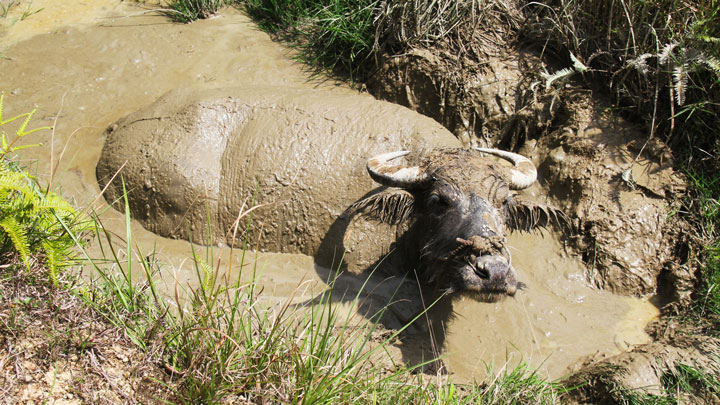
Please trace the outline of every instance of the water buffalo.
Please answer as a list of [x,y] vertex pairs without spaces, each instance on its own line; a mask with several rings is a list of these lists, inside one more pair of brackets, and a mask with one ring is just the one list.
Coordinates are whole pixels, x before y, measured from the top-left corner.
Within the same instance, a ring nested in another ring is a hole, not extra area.
[[407,155],[408,151],[386,153],[369,159],[367,165],[368,172],[375,181],[386,186],[405,190],[403,199],[391,192],[374,195],[355,203],[352,208],[368,211],[381,221],[398,222],[413,219],[411,244],[417,258],[414,264],[420,274],[420,279],[439,288],[445,294],[455,292],[474,293],[485,300],[504,295],[514,295],[518,286],[517,275],[512,265],[504,237],[507,219],[517,221],[520,215],[510,190],[528,188],[536,179],[536,169],[531,161],[520,155],[496,149],[475,148],[477,151],[498,156],[513,163],[512,167],[504,166],[473,151],[458,149],[433,151],[424,156],[421,165],[392,165],[391,160]]
[[[336,253],[347,249],[344,260],[352,270],[366,267],[392,248],[403,254],[405,263],[420,270],[422,281],[445,292],[470,291],[487,298],[514,294],[519,284],[503,237],[506,226],[521,227],[540,210],[515,203],[509,189],[525,188],[535,181],[535,169],[528,159],[512,153],[491,149],[465,150],[456,138],[433,120],[399,106],[355,94],[314,90],[258,87],[208,90],[181,89],[168,93],[153,104],[122,119],[110,127],[96,173],[101,189],[120,168],[129,194],[130,212],[148,229],[161,235],[210,243],[231,242],[228,233],[242,208],[260,204],[246,235],[251,246],[264,250],[312,254],[320,264],[330,265]],[[123,185],[117,180],[108,186],[107,201],[121,200]],[[513,163],[511,167],[481,153],[496,155]],[[402,159],[420,161],[420,165],[394,164]],[[379,189],[370,177],[385,187]],[[353,242],[356,248],[344,249]]]

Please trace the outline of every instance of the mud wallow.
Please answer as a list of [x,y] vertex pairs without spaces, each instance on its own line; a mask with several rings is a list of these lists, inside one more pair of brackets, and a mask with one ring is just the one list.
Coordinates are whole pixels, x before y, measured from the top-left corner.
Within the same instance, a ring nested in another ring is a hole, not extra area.
[[[648,328],[655,341],[614,359],[591,359],[577,376],[589,384],[592,400],[680,400],[694,395],[696,400],[717,401],[717,362],[719,298],[720,142],[720,89],[720,6],[714,2],[560,0],[528,3],[508,1],[406,2],[388,1],[325,7],[319,2],[267,2],[261,0],[244,2],[249,13],[263,27],[300,48],[302,58],[321,67],[343,68],[373,95],[411,108],[433,118],[451,131],[465,146],[492,146],[529,155],[539,169],[540,186],[529,194],[543,195],[573,220],[574,233],[565,240],[587,264],[587,280],[598,288],[629,295],[652,296],[663,316]],[[323,16],[336,10],[342,15],[372,15],[373,30],[363,25],[355,30],[364,51],[351,56],[325,38],[333,32]],[[322,51],[322,61],[307,56]]]

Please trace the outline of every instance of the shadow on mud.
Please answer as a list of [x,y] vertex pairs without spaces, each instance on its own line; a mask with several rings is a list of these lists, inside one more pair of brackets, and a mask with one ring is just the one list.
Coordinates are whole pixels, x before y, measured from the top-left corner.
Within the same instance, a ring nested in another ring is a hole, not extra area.
[[[329,290],[299,305],[306,306],[323,302],[338,303],[356,303],[355,311],[371,322],[376,322],[390,332],[382,335],[386,338],[396,331],[403,330],[392,344],[400,350],[403,362],[408,368],[417,367],[417,371],[431,373],[443,371],[441,357],[446,336],[445,325],[453,318],[452,297],[442,297],[438,299],[431,287],[422,285],[414,269],[415,261],[409,249],[403,247],[414,245],[411,237],[415,232],[411,229],[402,233],[395,242],[390,245],[387,253],[360,272],[350,271],[344,259],[346,253],[340,241],[344,241],[349,226],[353,218],[364,215],[348,207],[333,223],[323,239],[315,257],[315,269],[319,277],[329,286]],[[384,191],[387,187],[379,187],[361,197],[358,201]]]

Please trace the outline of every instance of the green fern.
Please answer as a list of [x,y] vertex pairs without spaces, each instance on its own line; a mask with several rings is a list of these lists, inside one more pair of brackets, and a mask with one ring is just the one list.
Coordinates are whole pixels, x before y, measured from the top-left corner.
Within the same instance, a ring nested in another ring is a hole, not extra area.
[[12,246],[20,256],[27,269],[30,269],[30,263],[29,259],[30,255],[30,246],[26,231],[14,217],[8,215],[7,217],[0,219],[0,226],[8,239],[12,242]]
[[19,255],[27,269],[31,269],[31,258],[41,261],[48,269],[51,280],[56,283],[59,270],[73,262],[75,242],[63,226],[64,222],[74,234],[83,232],[87,226],[69,203],[54,193],[42,191],[38,186],[35,179],[18,169],[12,167],[6,160],[0,160],[0,257],[12,252]]
[[0,127],[1,127],[18,119],[25,117],[25,119],[16,131],[16,136],[12,141],[8,142],[6,134],[3,130],[0,130],[0,159],[3,159],[9,153],[36,146],[40,146],[40,144],[36,144],[17,146],[13,146],[17,141],[23,137],[41,130],[52,129],[52,127],[45,126],[26,131],[26,129],[32,117],[38,109],[36,108],[28,113],[24,113],[5,120],[3,119],[4,97],[4,92],[0,92]]
[[19,119],[24,118],[15,132],[16,138],[8,142],[4,131],[0,128],[0,259],[5,260],[14,256],[19,257],[26,269],[30,271],[35,263],[47,270],[50,279],[56,286],[61,269],[74,263],[75,238],[70,233],[77,235],[89,229],[89,222],[83,219],[67,201],[53,192],[41,189],[36,179],[19,168],[7,158],[7,153],[17,151],[27,146],[12,146],[19,138],[48,127],[26,130],[35,111],[4,120],[3,115],[4,95],[0,94],[0,127]]

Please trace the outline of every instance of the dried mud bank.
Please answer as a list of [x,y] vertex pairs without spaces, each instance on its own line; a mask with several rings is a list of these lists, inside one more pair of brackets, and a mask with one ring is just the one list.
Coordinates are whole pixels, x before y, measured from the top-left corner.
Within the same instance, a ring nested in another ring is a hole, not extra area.
[[[720,375],[720,366],[717,360],[717,354],[720,350],[720,342],[712,337],[686,334],[677,334],[653,343],[639,346],[629,352],[598,361],[598,359],[589,360],[570,377],[568,384],[581,387],[572,394],[579,402],[586,403],[613,402],[622,403],[627,401],[625,395],[633,390],[638,390],[655,395],[663,395],[661,388],[670,376],[678,374],[682,366],[690,366],[710,376]],[[684,403],[705,404],[717,404],[720,400],[716,393],[699,391],[691,393],[678,393],[678,400]]]
[[144,352],[124,335],[124,331],[112,325],[71,293],[27,279],[44,278],[42,274],[23,273],[19,276],[3,270],[0,276],[0,348],[0,404],[64,404],[68,405],[94,403],[157,403],[165,401],[177,401],[172,392],[176,387],[168,373],[157,364],[153,354]]
[[[530,157],[539,169],[539,184],[523,193],[530,198],[540,198],[565,212],[573,226],[563,243],[584,260],[586,280],[597,288],[624,295],[651,296],[656,305],[688,305],[696,279],[689,264],[682,234],[687,225],[673,215],[686,186],[681,176],[674,172],[671,150],[639,126],[626,121],[611,109],[608,102],[575,82],[546,88],[546,80],[538,73],[545,69],[537,55],[495,42],[480,53],[454,49],[448,44],[422,49],[414,49],[398,56],[384,56],[379,71],[368,80],[367,87],[375,97],[399,103],[429,116],[446,126],[465,144],[508,148]],[[599,353],[577,363],[573,370],[580,372],[578,379],[593,382],[582,392],[586,399],[597,400],[623,389],[659,389],[663,373],[672,371],[677,362],[698,366],[720,376],[715,357],[719,341],[709,337],[669,337],[656,326],[651,332],[657,341],[628,348],[628,352],[613,357]],[[468,49],[475,49],[472,43],[465,43]]]

